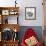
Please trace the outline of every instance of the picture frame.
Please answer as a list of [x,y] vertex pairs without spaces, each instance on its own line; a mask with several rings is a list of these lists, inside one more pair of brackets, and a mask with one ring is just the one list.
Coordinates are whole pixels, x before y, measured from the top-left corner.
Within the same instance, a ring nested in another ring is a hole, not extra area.
[[10,10],[9,13],[11,15],[16,15],[18,12],[14,10]]
[[9,15],[9,10],[2,10],[2,15]]
[[36,20],[36,7],[25,7],[25,20]]

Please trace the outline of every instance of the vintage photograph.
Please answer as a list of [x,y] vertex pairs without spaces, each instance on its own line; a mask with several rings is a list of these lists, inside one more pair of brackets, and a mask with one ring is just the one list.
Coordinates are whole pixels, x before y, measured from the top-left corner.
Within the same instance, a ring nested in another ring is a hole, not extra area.
[[25,19],[28,20],[35,20],[36,18],[36,7],[26,7],[25,10]]

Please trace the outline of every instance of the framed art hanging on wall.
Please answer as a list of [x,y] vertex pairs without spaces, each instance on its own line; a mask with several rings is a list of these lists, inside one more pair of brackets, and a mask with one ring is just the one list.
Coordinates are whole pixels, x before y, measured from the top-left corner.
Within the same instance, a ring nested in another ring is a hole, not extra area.
[[36,18],[36,7],[25,7],[25,19],[28,20],[35,20]]

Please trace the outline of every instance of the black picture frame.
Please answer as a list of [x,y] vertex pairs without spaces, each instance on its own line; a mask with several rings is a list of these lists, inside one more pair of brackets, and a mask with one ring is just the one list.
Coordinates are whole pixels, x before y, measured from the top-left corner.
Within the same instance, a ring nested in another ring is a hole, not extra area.
[[25,20],[36,20],[36,7],[25,7]]

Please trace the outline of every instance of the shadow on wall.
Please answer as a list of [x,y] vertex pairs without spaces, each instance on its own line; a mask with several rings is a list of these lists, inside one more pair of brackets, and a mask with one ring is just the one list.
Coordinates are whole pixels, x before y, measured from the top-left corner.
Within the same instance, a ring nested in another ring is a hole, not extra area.
[[38,38],[41,43],[43,43],[43,36],[41,35],[43,35],[42,31],[43,33],[42,26],[21,26],[20,29],[19,35],[20,43],[23,37],[25,32],[28,28],[32,28],[34,31],[35,32],[36,32]]

